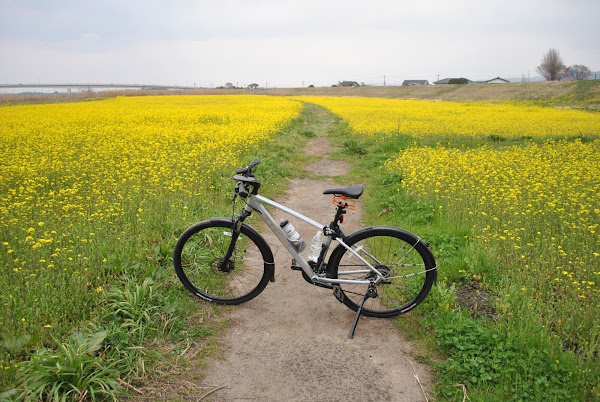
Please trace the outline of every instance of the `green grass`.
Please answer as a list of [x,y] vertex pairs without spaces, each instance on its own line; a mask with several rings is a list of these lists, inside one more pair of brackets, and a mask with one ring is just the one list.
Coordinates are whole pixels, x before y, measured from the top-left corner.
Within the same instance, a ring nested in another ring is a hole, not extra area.
[[371,225],[384,224],[399,226],[417,234],[430,244],[439,268],[438,285],[424,302],[412,312],[397,319],[396,324],[406,336],[415,341],[423,351],[419,359],[431,365],[436,374],[435,397],[440,400],[462,400],[464,390],[456,384],[464,384],[471,401],[516,400],[538,401],[597,400],[600,396],[600,375],[597,369],[599,363],[598,356],[584,356],[546,334],[532,316],[526,314],[525,303],[532,303],[524,295],[516,294],[510,311],[505,314],[499,302],[501,295],[522,286],[518,278],[507,277],[508,268],[502,265],[500,251],[491,247],[484,249],[474,239],[473,226],[454,215],[445,213],[429,201],[416,199],[402,191],[402,172],[389,174],[383,168],[383,163],[397,152],[410,146],[442,146],[468,149],[486,144],[494,149],[501,149],[508,145],[526,145],[532,141],[528,138],[506,141],[499,138],[483,138],[476,140],[453,140],[442,141],[438,138],[416,139],[404,136],[387,140],[382,137],[365,137],[348,132],[331,138],[345,153],[344,158],[356,164],[351,174],[353,180],[368,183],[364,196],[365,222]]

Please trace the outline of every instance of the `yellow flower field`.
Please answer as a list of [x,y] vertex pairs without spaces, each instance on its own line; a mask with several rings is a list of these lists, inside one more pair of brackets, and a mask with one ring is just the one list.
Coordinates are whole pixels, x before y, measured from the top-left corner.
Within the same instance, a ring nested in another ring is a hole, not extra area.
[[[501,267],[508,270],[505,275],[507,290],[500,308],[508,310],[513,302],[509,293],[526,291],[531,304],[528,308],[538,312],[537,318],[547,326],[553,326],[556,334],[593,350],[600,350],[600,326],[597,321],[600,308],[600,139],[589,143],[575,142],[549,142],[541,145],[513,146],[501,149],[491,149],[487,146],[464,151],[440,147],[412,147],[386,161],[385,170],[402,175],[404,189],[418,199],[428,201],[454,219],[470,222],[473,226],[474,241],[483,247],[495,250]],[[513,305],[511,313],[522,314],[521,305]]]
[[597,137],[600,133],[600,114],[574,110],[563,110],[533,106],[523,106],[502,102],[498,103],[482,102],[439,102],[415,100],[347,98],[305,97],[298,99],[320,105],[343,118],[355,132],[362,134],[377,135],[407,134],[417,138],[429,136],[439,136],[451,139],[497,136],[503,138],[548,138],[586,136]]
[[300,103],[289,99],[257,96],[165,96],[161,97],[123,97],[68,104],[8,105],[0,107],[0,287],[1,327],[6,337],[26,333],[34,336],[78,320],[90,311],[96,294],[101,294],[108,276],[124,272],[146,256],[132,256],[133,244],[154,244],[166,233],[172,237],[188,214],[197,211],[209,189],[236,166],[241,153],[255,148],[297,116],[302,108]]

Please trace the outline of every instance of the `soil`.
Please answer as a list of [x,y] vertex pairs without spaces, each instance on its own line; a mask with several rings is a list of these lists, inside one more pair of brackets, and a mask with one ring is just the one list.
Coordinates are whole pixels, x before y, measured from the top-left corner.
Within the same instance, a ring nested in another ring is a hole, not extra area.
[[[348,334],[356,314],[337,301],[330,290],[310,285],[302,277],[301,272],[291,270],[291,256],[265,226],[261,231],[272,248],[275,258],[276,282],[271,284],[256,298],[231,310],[228,327],[221,339],[222,356],[210,358],[204,369],[205,376],[197,384],[204,390],[210,390],[205,400],[218,401],[363,401],[367,400],[412,401],[426,400],[431,378],[426,367],[414,359],[415,350],[398,332],[390,319],[361,317],[354,339],[350,341]],[[329,159],[326,155],[334,150],[325,139],[313,139],[303,151],[324,157],[307,168],[310,177],[292,180],[286,194],[277,201],[323,224],[328,223],[333,217],[335,210],[330,196],[322,195],[323,190],[342,186],[331,177],[346,174],[351,166],[346,162]],[[360,202],[359,209],[346,214],[343,230],[348,234],[361,226]],[[316,229],[294,219],[290,219],[309,246]],[[274,219],[291,218],[284,213],[271,209]]]
[[493,297],[483,286],[480,282],[474,281],[469,281],[461,285],[456,289],[457,299],[457,303],[461,306],[467,308],[471,313],[474,318],[481,317],[496,318],[497,314],[492,305]]

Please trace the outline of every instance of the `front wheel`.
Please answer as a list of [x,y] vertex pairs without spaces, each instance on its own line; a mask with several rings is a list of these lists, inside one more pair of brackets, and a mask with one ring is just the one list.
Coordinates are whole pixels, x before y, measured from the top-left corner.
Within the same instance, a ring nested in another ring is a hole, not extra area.
[[201,299],[222,304],[239,304],[250,300],[258,295],[266,286],[268,282],[273,276],[273,258],[271,250],[260,234],[247,225],[243,224],[232,255],[228,262],[224,264],[224,258],[231,243],[233,230],[233,220],[225,218],[213,218],[194,225],[185,231],[177,241],[174,251],[174,266],[178,277],[185,287]]
[[[345,243],[385,277],[376,284],[377,297],[368,299],[362,310],[362,314],[375,317],[392,317],[410,311],[425,299],[437,277],[437,267],[433,256],[425,243],[412,233],[396,227],[381,226],[362,229],[345,238]],[[332,253],[329,263],[330,277],[336,279],[348,279],[368,281],[375,281],[377,277],[361,259],[340,244]],[[368,289],[369,284],[355,284],[341,283],[338,298],[352,310],[357,311]]]

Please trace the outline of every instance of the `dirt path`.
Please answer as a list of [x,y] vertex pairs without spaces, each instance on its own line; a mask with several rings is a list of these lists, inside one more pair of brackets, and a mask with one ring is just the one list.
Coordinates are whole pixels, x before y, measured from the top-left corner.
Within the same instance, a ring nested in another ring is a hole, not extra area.
[[[312,286],[303,280],[300,272],[290,270],[291,257],[266,227],[261,231],[272,248],[275,256],[276,282],[271,284],[255,299],[233,309],[229,327],[222,338],[223,358],[214,358],[208,362],[201,384],[204,389],[217,389],[207,398],[212,401],[364,401],[368,400],[411,401],[425,401],[424,389],[428,389],[429,375],[424,367],[413,359],[411,345],[400,336],[390,320],[362,317],[354,340],[349,340],[348,335],[355,313],[337,301],[330,290]],[[276,200],[323,224],[331,220],[335,211],[330,196],[321,195],[324,189],[341,186],[330,177],[347,173],[351,166],[344,162],[331,160],[326,155],[333,150],[326,139],[312,139],[304,151],[324,156],[308,168],[319,178],[292,180],[286,194]],[[348,211],[343,228],[347,234],[361,226],[360,206],[358,211]],[[316,229],[297,220],[291,221],[309,245]],[[283,213],[273,210],[274,219],[289,218]]]

